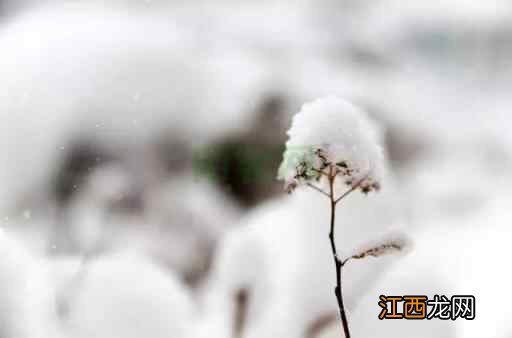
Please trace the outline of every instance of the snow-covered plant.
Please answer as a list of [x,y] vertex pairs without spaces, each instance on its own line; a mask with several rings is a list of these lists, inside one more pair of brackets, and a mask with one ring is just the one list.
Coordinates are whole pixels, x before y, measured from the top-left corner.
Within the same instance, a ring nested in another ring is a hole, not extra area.
[[359,190],[365,194],[379,190],[383,174],[384,162],[383,150],[380,144],[380,131],[373,121],[369,119],[365,112],[346,101],[335,97],[328,97],[305,104],[298,114],[294,116],[290,130],[283,161],[279,169],[278,178],[284,180],[286,191],[291,192],[299,186],[306,186],[314,189],[327,197],[330,203],[330,230],[329,237],[336,270],[336,282],[335,293],[337,300],[345,338],[351,338],[343,300],[341,271],[345,264],[354,259],[360,259],[370,256],[376,257],[403,249],[404,242],[400,240],[390,240],[380,241],[358,251],[346,258],[339,257],[334,237],[336,205],[353,191]]

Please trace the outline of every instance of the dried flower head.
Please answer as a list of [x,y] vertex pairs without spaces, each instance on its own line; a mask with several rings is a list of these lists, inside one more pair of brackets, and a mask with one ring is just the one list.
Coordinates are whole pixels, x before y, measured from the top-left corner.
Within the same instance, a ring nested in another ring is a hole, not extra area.
[[380,145],[380,131],[368,117],[366,113],[349,102],[335,97],[328,97],[305,104],[293,119],[292,125],[288,133],[289,138],[287,142],[283,160],[279,170],[278,178],[285,181],[286,188],[289,192],[299,185],[321,180],[323,176],[329,171],[342,178],[344,183],[352,187],[357,186],[365,193],[379,189],[383,165],[383,151]]
[[356,250],[347,258],[343,260],[343,264],[353,259],[363,259],[367,257],[378,257],[399,252],[403,252],[408,250],[411,246],[411,242],[408,237],[403,234],[389,234],[377,241],[373,241],[361,247]]

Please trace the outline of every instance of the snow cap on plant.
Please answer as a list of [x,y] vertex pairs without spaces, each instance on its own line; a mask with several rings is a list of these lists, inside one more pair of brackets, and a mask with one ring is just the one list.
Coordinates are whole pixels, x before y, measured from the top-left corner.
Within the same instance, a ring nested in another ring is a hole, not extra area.
[[342,177],[345,184],[354,187],[358,187],[365,193],[379,189],[384,165],[380,130],[364,111],[351,103],[342,99],[334,97],[326,97],[304,104],[299,112],[294,116],[291,127],[287,133],[289,138],[286,144],[283,161],[279,169],[278,178],[284,180],[286,189],[290,192],[299,185],[322,180],[322,176],[329,170],[335,170],[335,174]]

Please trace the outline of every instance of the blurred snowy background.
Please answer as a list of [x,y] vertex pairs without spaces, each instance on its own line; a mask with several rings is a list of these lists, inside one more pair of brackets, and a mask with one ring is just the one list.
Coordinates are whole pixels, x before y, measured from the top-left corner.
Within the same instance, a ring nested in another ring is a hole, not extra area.
[[[439,0],[435,1],[361,0],[231,1],[127,0],[0,0],[0,110],[2,134],[0,145],[0,337],[5,338],[207,338],[341,338],[333,292],[334,276],[327,238],[328,212],[321,195],[304,190],[288,197],[275,179],[291,117],[305,101],[332,94],[348,98],[366,109],[385,129],[391,169],[381,193],[366,197],[353,194],[339,209],[337,240],[344,253],[395,228],[408,233],[416,245],[407,255],[357,262],[346,267],[344,288],[353,337],[512,337],[508,289],[512,281],[510,269],[512,160],[512,3],[508,1]],[[476,321],[379,321],[379,294],[476,295]]]

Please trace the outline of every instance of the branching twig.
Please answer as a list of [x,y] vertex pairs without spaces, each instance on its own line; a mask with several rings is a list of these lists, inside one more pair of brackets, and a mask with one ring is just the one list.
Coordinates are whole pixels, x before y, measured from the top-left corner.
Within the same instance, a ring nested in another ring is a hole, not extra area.
[[[335,212],[336,204],[339,200],[335,200],[334,193],[334,182],[336,175],[331,165],[329,172],[329,192],[331,210],[330,229],[329,237],[336,271],[336,282],[335,293],[337,300],[344,333],[345,338],[350,338],[350,334],[347,317],[346,316],[342,293],[341,274],[341,270],[343,265],[341,260],[338,258],[334,235],[335,225]],[[354,188],[343,195],[347,196],[350,192],[356,190]]]
[[[293,121],[292,126],[288,133],[289,137],[278,177],[285,181],[285,188],[290,192],[298,186],[308,186],[328,197],[330,204],[330,225],[329,238],[336,271],[336,283],[335,292],[342,325],[343,338],[350,338],[350,331],[342,295],[342,270],[345,264],[351,259],[356,259],[379,254],[378,244],[370,247],[375,250],[366,252],[362,250],[346,259],[338,255],[335,239],[335,225],[336,207],[338,203],[354,191],[359,191],[364,194],[379,191],[385,167],[380,144],[380,139],[377,129],[364,112],[342,100],[334,98],[328,98],[315,101],[304,106]],[[341,180],[339,185],[344,187],[344,191],[336,189],[339,183],[336,179]],[[333,128],[326,128],[326,126],[337,126]]]
[[[352,259],[360,259],[369,256],[378,256],[387,252],[401,249],[394,243],[388,243],[381,245],[374,246],[369,249],[361,251],[343,260],[339,258],[335,241],[335,225],[336,205],[351,193],[359,188],[363,193],[367,193],[373,190],[378,190],[378,184],[369,179],[370,172],[362,177],[353,184],[354,177],[352,176],[354,172],[346,162],[342,162],[334,164],[328,162],[321,152],[315,152],[322,162],[322,166],[320,169],[313,167],[308,169],[306,161],[296,167],[296,174],[293,181],[289,186],[291,191],[297,186],[299,178],[304,180],[307,186],[319,192],[323,195],[328,197],[330,202],[330,229],[329,236],[336,273],[336,278],[335,295],[337,300],[343,332],[345,338],[350,338],[350,331],[342,294],[342,269],[347,262]],[[348,178],[347,184],[351,184],[350,188],[337,198],[335,191],[335,181],[338,176]],[[328,183],[329,191],[327,192],[320,187],[306,181],[313,176],[307,174],[307,170],[313,170],[317,175],[315,180],[319,181],[321,176],[325,176]]]
[[367,179],[369,174],[366,174],[366,175],[356,182],[356,184],[352,185],[352,187],[340,196],[334,200],[335,204],[347,196],[352,192],[361,186],[362,183]]
[[322,170],[314,168],[312,168],[310,169],[316,173],[321,176],[322,175],[328,177],[328,173],[327,173]]
[[307,183],[307,186],[316,190],[317,191],[330,198],[330,195],[326,192],[320,188],[310,183]]

